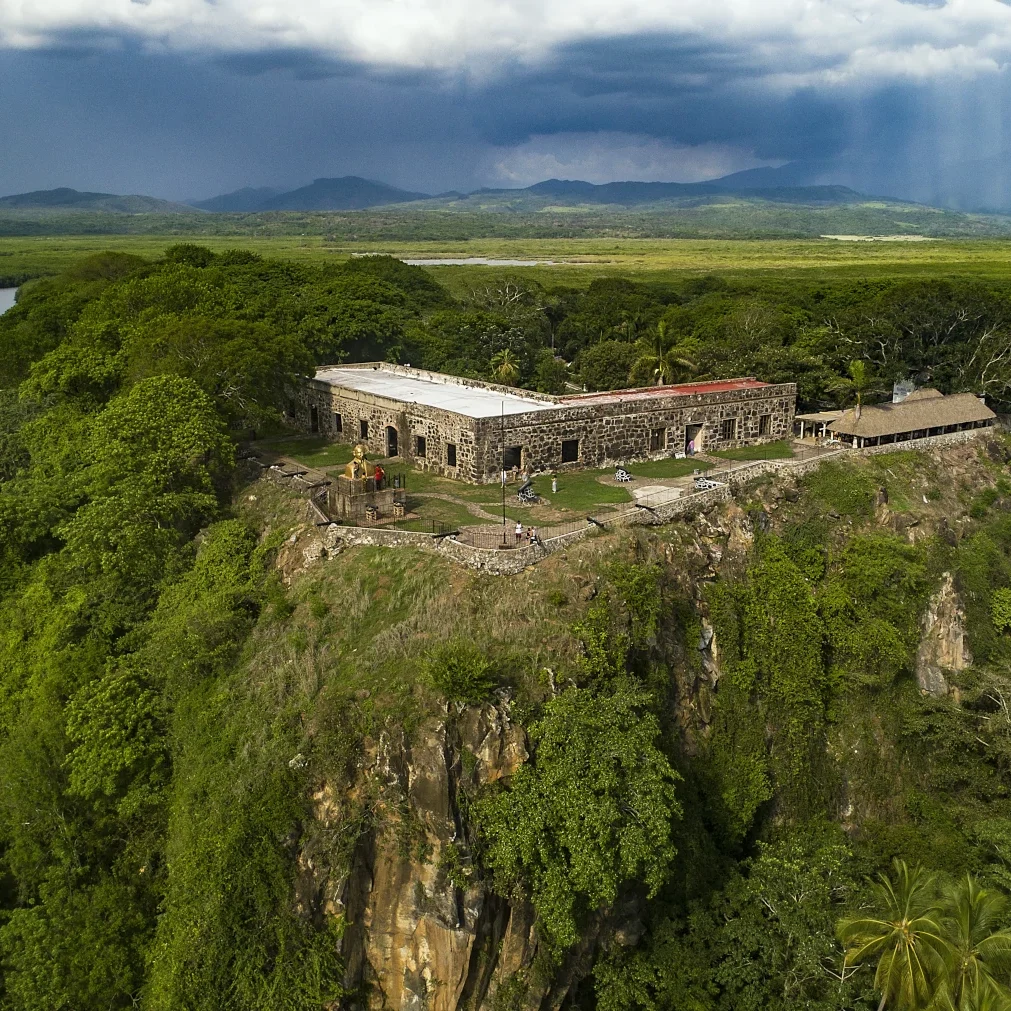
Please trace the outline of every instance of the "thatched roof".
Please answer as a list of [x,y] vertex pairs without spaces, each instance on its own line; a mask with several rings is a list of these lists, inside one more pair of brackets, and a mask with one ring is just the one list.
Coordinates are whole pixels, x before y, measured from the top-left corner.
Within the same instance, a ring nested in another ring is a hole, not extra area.
[[921,389],[911,394],[901,402],[864,406],[858,419],[855,408],[846,411],[828,426],[836,433],[866,438],[872,438],[995,419],[996,415],[975,395],[968,393],[954,394],[946,396],[933,389]]

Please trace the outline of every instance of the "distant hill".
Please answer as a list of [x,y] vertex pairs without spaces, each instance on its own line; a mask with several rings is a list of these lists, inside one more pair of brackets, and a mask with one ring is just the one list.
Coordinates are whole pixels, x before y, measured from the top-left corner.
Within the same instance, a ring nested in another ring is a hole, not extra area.
[[845,186],[823,184],[833,178],[831,166],[807,163],[747,171],[700,183],[662,183],[630,181],[595,184],[579,180],[548,179],[525,188],[493,189],[429,196],[358,177],[322,178],[294,191],[271,195],[269,190],[247,188],[187,206],[147,197],[51,190],[0,198],[0,236],[96,234],[170,234],[179,236],[324,235],[337,241],[394,240],[465,240],[487,238],[814,238],[826,236],[1011,237],[1011,216],[965,213],[895,199],[865,196]]
[[192,207],[152,197],[139,195],[122,195],[94,192],[85,192],[63,187],[58,189],[36,191],[0,197],[0,209],[68,211],[95,211],[128,214],[163,213],[197,213]]
[[249,188],[198,202],[194,206],[213,212],[254,213],[264,211],[350,211],[409,204],[412,210],[487,211],[535,212],[565,208],[589,209],[595,207],[659,209],[698,205],[735,196],[783,204],[820,206],[860,204],[868,198],[845,186],[809,184],[814,175],[810,166],[797,164],[774,169],[755,169],[700,183],[674,183],[626,181],[596,184],[578,180],[549,179],[524,188],[483,188],[470,193],[448,192],[433,197],[355,176],[316,179],[312,184],[286,193]]
[[263,202],[256,210],[263,211],[320,211],[359,210],[384,205],[396,204],[427,199],[427,194],[407,191],[382,183],[355,176],[346,176],[338,178],[318,178],[311,184],[293,191],[280,194]]
[[629,181],[595,184],[577,180],[549,179],[521,189],[482,189],[469,194],[448,194],[418,203],[416,207],[435,206],[450,210],[495,209],[528,212],[561,207],[588,208],[595,206],[622,208],[665,208],[700,205],[710,201],[722,201],[736,196],[749,200],[761,199],[775,203],[816,206],[856,204],[867,201],[867,197],[845,186],[831,185],[770,185],[778,180],[774,177],[757,175],[741,180],[731,176],[699,183],[674,183]]
[[268,187],[245,187],[232,192],[208,199],[199,201],[191,201],[192,206],[211,212],[253,212],[259,210],[265,202],[279,195],[282,191]]

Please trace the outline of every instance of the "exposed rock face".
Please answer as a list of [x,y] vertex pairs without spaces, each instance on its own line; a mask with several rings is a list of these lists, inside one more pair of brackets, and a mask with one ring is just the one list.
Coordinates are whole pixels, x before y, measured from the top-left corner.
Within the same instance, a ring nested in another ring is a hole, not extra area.
[[965,627],[965,619],[951,573],[945,573],[940,587],[930,599],[922,624],[923,632],[917,654],[916,667],[917,680],[922,691],[935,695],[946,695],[949,689],[944,671],[960,671],[971,665],[972,659],[969,650]]
[[505,985],[521,1006],[540,1007],[549,998],[546,983],[537,988],[527,977],[537,949],[532,908],[522,900],[507,902],[474,877],[458,804],[459,793],[510,776],[528,757],[524,730],[510,720],[507,701],[428,720],[408,739],[383,734],[371,749],[353,795],[371,798],[373,830],[363,834],[349,867],[337,872],[311,843],[345,822],[353,797],[344,802],[325,785],[314,797],[317,825],[307,835],[300,855],[302,908],[332,915],[343,913],[347,924],[341,947],[346,966],[346,986],[362,995],[357,1007],[406,1011],[454,1011],[491,1005],[498,990]]

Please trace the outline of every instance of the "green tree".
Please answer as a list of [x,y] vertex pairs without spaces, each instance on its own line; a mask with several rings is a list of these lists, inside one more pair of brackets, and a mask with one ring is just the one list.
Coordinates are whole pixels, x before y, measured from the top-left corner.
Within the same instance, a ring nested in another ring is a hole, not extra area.
[[557,947],[569,947],[579,940],[579,926],[587,913],[613,905],[623,886],[641,880],[652,897],[668,878],[676,852],[671,839],[672,820],[682,813],[673,788],[678,777],[657,745],[659,722],[648,712],[649,697],[637,688],[620,687],[611,695],[571,687],[546,704],[543,717],[529,730],[535,757],[516,772],[508,788],[478,802],[475,815],[486,845],[486,861],[495,874],[496,887],[508,891],[523,887],[529,891],[543,935]]
[[910,868],[904,861],[896,859],[894,863],[894,880],[882,874],[873,887],[873,908],[870,915],[841,919],[837,928],[839,938],[846,948],[844,964],[850,966],[876,960],[875,988],[880,994],[879,1011],[889,1006],[901,1011],[915,1011],[928,1005],[934,996],[945,969],[948,948],[935,877],[919,867]]
[[973,1011],[983,1005],[1011,1008],[1011,992],[1006,984],[1011,976],[1011,929],[1004,926],[1007,900],[1001,893],[983,888],[972,875],[968,875],[946,892],[942,925],[947,948],[944,977],[934,1004],[951,1011]]
[[645,340],[638,342],[637,347],[641,352],[634,362],[629,373],[629,383],[644,385],[648,382],[657,385],[667,385],[694,372],[697,367],[696,362],[678,345],[670,346],[667,337],[667,324],[662,319],[657,325],[654,340]]
[[831,388],[842,395],[846,401],[852,400],[855,404],[857,417],[860,416],[864,397],[869,394],[880,390],[880,386],[867,363],[860,359],[853,359],[848,366],[849,377],[842,377],[832,382]]
[[517,385],[520,375],[519,363],[516,355],[512,350],[505,348],[493,355],[490,361],[491,373],[492,378],[495,382],[510,386]]
[[557,357],[549,350],[545,350],[537,357],[536,380],[536,389],[540,392],[559,395],[565,391],[565,386],[569,376],[568,367],[564,360]]
[[999,633],[1011,628],[1011,588],[1001,587],[994,590],[991,599],[991,613],[994,627]]
[[60,529],[74,565],[94,573],[115,571],[128,583],[154,585],[170,551],[188,541],[216,512],[234,459],[234,449],[209,398],[192,380],[174,376],[159,376],[142,380],[96,416],[85,452],[86,465],[74,480],[85,502]]
[[621,341],[605,340],[584,349],[579,355],[577,363],[581,379],[589,390],[607,390],[620,389],[628,386],[629,374],[637,356],[634,346]]

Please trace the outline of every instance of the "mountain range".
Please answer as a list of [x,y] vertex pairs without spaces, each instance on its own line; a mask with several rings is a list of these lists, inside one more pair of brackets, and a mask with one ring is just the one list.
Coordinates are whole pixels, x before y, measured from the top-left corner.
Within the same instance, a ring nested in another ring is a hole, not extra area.
[[525,188],[483,188],[470,193],[451,192],[432,196],[353,176],[316,179],[312,184],[287,192],[246,188],[204,200],[193,202],[193,206],[212,212],[321,211],[358,210],[372,207],[411,203],[424,207],[464,210],[513,210],[538,211],[558,202],[570,206],[601,205],[631,207],[654,204],[666,204],[739,193],[786,203],[843,204],[860,202],[865,197],[843,186],[806,185],[802,180],[810,173],[784,168],[749,170],[702,183],[618,182],[595,184],[578,180],[549,179]]
[[290,191],[248,187],[206,199],[181,204],[147,196],[84,192],[68,188],[30,192],[0,198],[0,209],[24,210],[99,211],[130,214],[147,213],[256,213],[276,211],[348,211],[407,204],[414,209],[533,212],[561,208],[666,208],[695,205],[734,196],[777,203],[823,206],[857,204],[868,198],[845,186],[805,184],[810,173],[788,167],[748,170],[705,182],[681,183],[623,181],[598,184],[577,180],[549,179],[524,188],[483,188],[469,193],[451,192],[435,195],[401,189],[384,183],[355,176],[316,179],[310,184]]
[[1011,215],[961,212],[897,199],[866,196],[847,186],[831,184],[830,167],[809,164],[747,170],[704,182],[684,183],[626,181],[597,184],[579,180],[548,179],[524,188],[492,188],[430,195],[355,176],[316,179],[309,185],[286,191],[249,187],[185,205],[140,195],[123,196],[63,188],[0,197],[0,235],[103,233],[258,234],[267,225],[274,233],[345,235],[351,241],[373,238],[590,237],[619,234],[631,237],[816,237],[822,235],[880,235],[985,237],[1011,235]]

